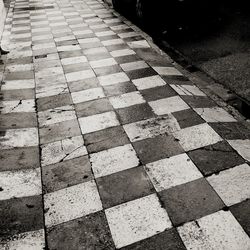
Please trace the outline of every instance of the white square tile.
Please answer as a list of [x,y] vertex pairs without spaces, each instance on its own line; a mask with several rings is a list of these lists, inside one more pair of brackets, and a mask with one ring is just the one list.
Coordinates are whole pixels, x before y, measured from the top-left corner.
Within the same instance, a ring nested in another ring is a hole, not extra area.
[[132,92],[124,94],[123,94],[119,96],[110,97],[109,100],[111,104],[112,104],[115,109],[123,108],[138,104],[145,103],[145,101],[141,95],[137,90],[136,92]]
[[5,67],[6,72],[7,71],[12,72],[29,71],[32,71],[33,69],[33,64],[19,64],[15,65],[15,64],[13,65],[11,64]]
[[174,137],[178,139],[180,144],[184,149],[186,151],[188,151],[214,144],[222,140],[222,138],[207,124],[206,123],[198,125],[182,129],[179,131],[173,133]]
[[105,59],[98,60],[94,61],[91,61],[90,64],[93,69],[104,67],[115,65],[118,63],[112,58],[107,58]]
[[129,26],[125,24],[120,24],[122,25],[117,25],[109,27],[113,30],[119,30],[128,29],[129,27]]
[[98,77],[98,79],[101,85],[104,86],[120,83],[129,81],[130,80],[127,75],[123,72],[119,72],[121,73],[117,73],[103,76]]
[[182,73],[175,68],[173,67],[153,67],[154,70],[160,75],[175,76],[182,76]]
[[0,193],[0,200],[5,200],[13,198],[25,197],[29,196],[40,195],[42,192],[41,177],[40,172],[40,168],[36,168],[38,169],[30,169],[15,171],[6,171],[0,172],[0,181],[2,190]]
[[26,232],[18,234],[13,235],[11,238],[12,239],[5,239],[7,240],[2,239],[0,243],[0,247],[3,249],[16,249],[23,250],[21,249],[30,250],[41,250],[45,249],[45,236],[44,231],[42,228],[41,230]]
[[161,205],[158,198],[157,199],[156,193],[148,196],[125,203],[111,208],[106,210],[105,211],[107,219],[111,232],[116,248],[120,248],[131,244],[150,237],[164,231],[165,230],[172,227],[170,220],[166,211]]
[[85,44],[92,43],[101,42],[99,41],[101,40],[96,37],[92,37],[94,38],[90,38],[78,39],[78,42],[81,44]]
[[162,115],[171,113],[184,110],[189,109],[189,106],[178,96],[172,96],[174,97],[164,98],[166,99],[161,99],[154,101],[149,102],[149,104],[152,108],[154,112],[158,115]]
[[207,179],[212,186],[222,199],[227,206],[230,206],[250,198],[250,168],[247,164],[243,164],[227,170],[223,171],[222,170],[219,174],[208,177]]
[[212,122],[210,123],[217,122],[237,122],[237,120],[232,117],[234,116],[232,116],[222,108],[218,107],[214,107],[210,108],[199,108],[193,109],[207,122]]
[[150,48],[150,46],[146,40],[141,40],[137,41],[133,41],[128,43],[128,46],[131,48]]
[[81,80],[95,77],[95,75],[93,71],[91,70],[83,70],[85,71],[73,72],[65,74],[65,76],[68,82],[74,81],[78,81]]
[[136,62],[131,62],[122,64],[120,65],[123,70],[126,71],[136,70],[150,67],[148,65],[148,64],[143,61],[134,61]]
[[245,159],[250,162],[250,140],[248,139],[244,139],[246,140],[230,140],[228,141],[231,146]]
[[76,103],[86,102],[88,101],[97,99],[105,97],[105,95],[102,89],[103,88],[93,88],[89,89],[77,92],[72,92],[71,94],[73,102],[73,103],[78,104]]
[[63,189],[52,193],[45,194],[44,197],[45,210],[48,209],[48,213],[45,213],[45,224],[49,227],[81,217],[98,211],[102,210],[102,205],[96,185],[94,181],[89,181],[91,182],[86,182]]
[[80,57],[75,57],[65,58],[61,59],[62,66],[63,65],[67,65],[79,63],[83,63],[87,62],[87,58],[84,56],[78,56]]
[[147,164],[145,168],[156,190],[159,192],[166,189],[192,181],[203,177],[201,173],[186,154],[181,154],[168,158],[164,159],[151,163]]
[[124,44],[124,41],[121,39],[112,39],[110,40],[102,41],[102,43],[104,46],[108,46],[115,45]]
[[76,118],[75,112],[73,106],[69,105],[60,107],[52,109],[51,109],[44,111],[38,112],[38,117],[39,125],[40,127],[52,124],[58,123],[63,121],[72,120]]
[[147,89],[156,87],[166,85],[165,81],[159,76],[155,75],[157,76],[153,76],[137,79],[131,81],[134,83],[134,84],[138,89],[139,90]]
[[106,36],[116,35],[116,33],[114,33],[111,29],[110,31],[106,31],[98,32],[95,33],[97,37],[101,37]]
[[114,57],[119,57],[124,56],[137,54],[132,50],[130,49],[123,49],[121,50],[116,50],[109,53]]
[[12,113],[29,112],[35,112],[35,100],[33,99],[30,99],[26,100],[20,100],[8,101],[4,101],[0,102],[0,109],[1,113]]
[[92,48],[84,50],[84,54],[87,55],[92,55],[104,53],[106,53],[109,51],[104,47],[99,47],[95,48]]
[[26,147],[37,146],[38,144],[38,133],[37,128],[22,128],[20,129],[9,129],[5,131],[4,135],[0,136],[0,148],[1,150],[6,149],[10,149],[16,147]]
[[44,166],[56,163],[75,158],[82,156],[87,154],[87,151],[85,145],[84,147],[84,142],[82,136],[75,136],[77,137],[73,137],[54,142],[41,146],[41,165]]
[[105,19],[104,22],[107,24],[116,23],[120,22],[120,19],[118,18],[113,18],[109,19]]
[[87,30],[73,31],[73,33],[75,36],[80,35],[92,34],[94,32],[92,30],[86,29]]
[[26,80],[16,80],[6,81],[2,84],[1,89],[2,90],[11,90],[22,89],[26,89],[35,88],[35,83],[34,79],[30,79]]
[[107,112],[100,114],[95,115],[86,117],[83,117],[78,119],[79,121],[82,133],[85,134],[90,133],[96,131],[103,130],[103,129],[119,125],[119,121],[117,119],[116,115],[112,110],[111,112]]
[[249,238],[240,225],[234,217],[229,211],[220,211],[213,214],[208,215],[193,222],[189,222],[178,228],[178,231],[185,245],[188,250],[215,249],[236,250],[245,250],[250,249],[250,242]]
[[131,142],[133,142],[145,139],[150,138],[156,137],[157,135],[172,133],[176,131],[180,130],[180,128],[179,124],[175,118],[172,114],[170,114],[164,116],[141,121],[133,123],[127,124],[123,126]]
[[126,38],[128,38],[138,36],[138,33],[137,33],[133,31],[131,32],[125,32],[118,34],[119,37],[123,39]]
[[108,175],[127,169],[135,167],[139,165],[139,160],[136,155],[136,153],[133,148],[130,144],[113,148],[103,151],[97,153],[91,154],[90,159],[92,166],[93,171],[96,178]]

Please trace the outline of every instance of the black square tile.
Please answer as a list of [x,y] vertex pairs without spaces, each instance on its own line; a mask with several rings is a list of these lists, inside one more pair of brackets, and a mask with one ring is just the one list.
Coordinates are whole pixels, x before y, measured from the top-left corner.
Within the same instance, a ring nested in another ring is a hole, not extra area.
[[47,233],[47,241],[49,249],[72,249],[72,247],[75,249],[100,249],[111,250],[115,249],[114,245],[109,228],[104,212],[96,212],[98,213],[91,214],[84,217],[61,224],[49,229]]
[[4,101],[15,100],[22,100],[35,99],[35,94],[34,89],[20,89],[16,90],[1,90],[0,95],[0,99]]
[[248,129],[247,125],[246,125],[242,122],[222,122],[218,123],[210,123],[209,125],[223,138],[228,140],[243,139],[250,139],[250,129]]
[[130,55],[126,56],[116,57],[115,60],[116,60],[118,64],[128,63],[130,62],[134,62],[140,60],[140,58],[136,55]]
[[224,205],[221,199],[205,179],[203,178],[165,190],[159,193],[161,201],[163,202],[163,206],[165,207],[172,222],[174,226],[180,225],[189,221],[192,221],[222,209]]
[[75,92],[88,89],[93,88],[100,87],[98,79],[96,77],[94,78],[90,78],[82,80],[70,82],[68,82],[68,87],[69,85],[70,92]]
[[25,112],[27,113],[11,113],[1,114],[0,119],[0,129],[6,129],[11,128],[15,129],[20,128],[24,128],[37,127],[37,118],[35,113],[31,113]]
[[202,108],[217,107],[217,105],[214,101],[209,98],[205,96],[182,96],[182,98],[187,104],[193,108]]
[[181,129],[188,127],[189,127],[201,124],[206,122],[196,113],[196,112],[191,109],[187,109],[187,110],[180,111],[172,113],[174,117],[175,117],[178,122]]
[[126,108],[116,110],[119,119],[122,125],[123,124],[124,124],[136,122],[142,120],[143,120],[154,117],[155,115],[151,108],[147,103],[143,103],[143,104],[134,105]]
[[0,171],[7,171],[18,170],[22,169],[39,168],[40,166],[40,161],[39,148],[37,147],[23,147],[21,148],[16,148],[5,150],[0,150]]
[[140,69],[131,71],[127,71],[126,73],[128,77],[132,80],[142,78],[151,76],[156,75],[157,75],[157,72],[151,68],[150,67],[148,68]]
[[161,233],[154,236],[125,247],[121,248],[121,250],[186,250],[186,249],[176,229],[174,227],[173,229],[167,230]]
[[103,99],[99,99],[91,101],[75,104],[75,109],[78,117],[81,117],[94,115],[99,113],[103,113],[108,111],[113,110],[113,106],[110,103],[106,98],[101,98]]
[[250,201],[249,199],[237,204],[236,204],[231,207],[230,206],[230,210],[235,217],[243,228],[248,235],[250,236],[250,218],[249,214],[250,208]]
[[80,43],[80,46],[83,50],[88,49],[102,47],[103,46],[101,42],[94,42],[90,43]]
[[164,56],[159,55],[154,49],[150,48],[141,48],[139,49],[135,49],[138,56],[143,59],[143,60],[147,62],[152,66],[173,66],[168,59]]
[[103,36],[99,37],[100,41],[103,41],[115,39],[119,39],[120,38],[116,35],[110,35],[108,36]]
[[79,71],[91,69],[91,68],[88,63],[78,63],[76,64],[64,65],[63,68],[65,74],[68,73],[75,72],[79,72]]
[[126,170],[110,175],[99,178],[96,180],[101,198],[102,202],[104,208],[112,207],[122,203],[130,201],[150,194],[154,192],[154,188],[142,166]]
[[73,120],[69,120],[52,124],[46,125],[40,128],[39,132],[40,142],[42,144],[50,143],[56,141],[61,140],[72,137],[76,136],[81,135],[81,133],[78,122],[76,119],[71,119]]
[[211,145],[189,152],[188,155],[204,175],[208,175],[227,169],[244,163],[245,162],[243,158],[238,155],[231,147],[227,142],[223,141],[224,142],[219,142],[215,144]]
[[102,76],[116,73],[121,72],[122,72],[122,68],[118,65],[114,65],[110,66],[102,67],[94,69],[95,74],[99,77],[100,76]]
[[88,156],[85,156],[73,159],[72,159],[55,164],[42,167],[43,189],[45,193],[53,192],[70,186],[89,181],[93,179],[90,162],[89,161]]
[[138,156],[142,163],[145,164],[176,155],[183,153],[184,151],[177,141],[171,136],[164,135],[160,135],[153,138],[151,138],[139,141],[133,143],[133,145]]
[[127,49],[131,49],[130,48],[127,44],[124,43],[124,44],[111,45],[107,46],[106,47],[109,52],[117,50]]
[[83,56],[83,51],[81,50],[78,50],[74,51],[69,51],[59,52],[59,56],[61,59],[66,58],[74,57]]
[[135,86],[132,82],[123,82],[125,83],[121,83],[105,86],[103,86],[104,91],[105,95],[109,97],[112,96],[120,95],[131,92],[136,91],[137,91],[136,87]]
[[90,61],[94,61],[104,59],[109,58],[111,57],[110,53],[106,52],[102,52],[104,53],[92,54],[90,54],[86,55],[87,59]]
[[40,98],[37,99],[37,110],[38,112],[43,111],[50,109],[54,109],[55,108],[64,106],[73,104],[72,103],[72,100],[70,94],[60,94],[60,95],[44,97]]
[[38,230],[44,228],[43,217],[43,205],[41,196],[29,196],[31,197],[15,198],[7,200],[2,200],[0,203],[0,234],[2,238],[8,236],[25,232]]
[[175,96],[177,95],[175,91],[169,86],[168,85],[164,85],[164,86],[157,87],[143,90],[140,90],[140,92],[143,96],[145,100],[149,102],[152,101],[169,97]]
[[130,143],[126,134],[122,126],[116,126],[118,127],[114,127],[84,135],[85,144],[89,153],[93,153],[109,149],[115,147],[121,146]]

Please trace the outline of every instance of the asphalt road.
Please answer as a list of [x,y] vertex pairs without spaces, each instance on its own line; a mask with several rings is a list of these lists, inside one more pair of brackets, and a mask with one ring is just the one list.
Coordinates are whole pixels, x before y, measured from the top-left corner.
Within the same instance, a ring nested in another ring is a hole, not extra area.
[[[166,41],[172,48],[180,53],[188,62],[209,75],[217,82],[221,83],[239,96],[250,103],[250,17],[246,2],[240,1],[217,1],[221,3],[213,6],[214,13],[200,13],[196,6],[191,5],[189,9],[185,9],[185,13],[178,13],[171,21],[173,25],[179,22],[179,16],[183,21],[183,25],[179,25],[179,29],[170,30],[162,28],[158,31],[154,24],[150,28],[141,27],[154,38]],[[205,20],[195,19],[193,13],[197,13],[206,15],[210,14]],[[135,22],[140,25],[129,13],[123,13]],[[172,58],[178,61],[179,58]],[[187,21],[192,20],[191,24]]]
[[190,62],[197,67],[208,74],[218,82],[221,83],[240,96],[244,99],[250,101],[250,15],[242,8],[234,8],[234,6],[224,6],[223,13],[216,22],[211,23],[203,23],[202,29],[195,29],[195,27],[189,31],[179,35],[172,35],[165,36],[166,41],[177,50],[189,59]]

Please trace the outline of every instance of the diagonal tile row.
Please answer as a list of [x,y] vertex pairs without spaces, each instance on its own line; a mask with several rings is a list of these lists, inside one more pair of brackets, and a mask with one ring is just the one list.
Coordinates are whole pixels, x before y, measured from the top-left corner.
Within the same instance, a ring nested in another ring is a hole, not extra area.
[[16,249],[21,248],[43,249],[46,240],[48,249],[108,249],[122,248],[129,249],[249,249],[250,222],[248,217],[250,190],[249,146],[250,134],[246,124],[240,122],[210,99],[166,59],[151,48],[147,41],[98,1],[94,0],[36,1],[16,0],[11,2],[2,42],[12,49],[5,62],[4,80],[1,84],[0,149],[0,206],[1,212],[0,243],[2,248]]

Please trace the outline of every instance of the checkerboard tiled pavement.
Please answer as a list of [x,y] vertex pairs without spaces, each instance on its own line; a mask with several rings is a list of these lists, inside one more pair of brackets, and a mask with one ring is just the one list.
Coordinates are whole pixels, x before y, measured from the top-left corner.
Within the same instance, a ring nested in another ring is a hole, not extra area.
[[165,58],[156,53],[142,37],[97,0],[17,0],[11,2],[2,43],[11,50],[1,68],[4,72],[1,87],[0,150],[0,249],[60,249],[215,249],[250,250],[249,236],[250,232],[250,132],[245,124],[237,120],[211,100]]

